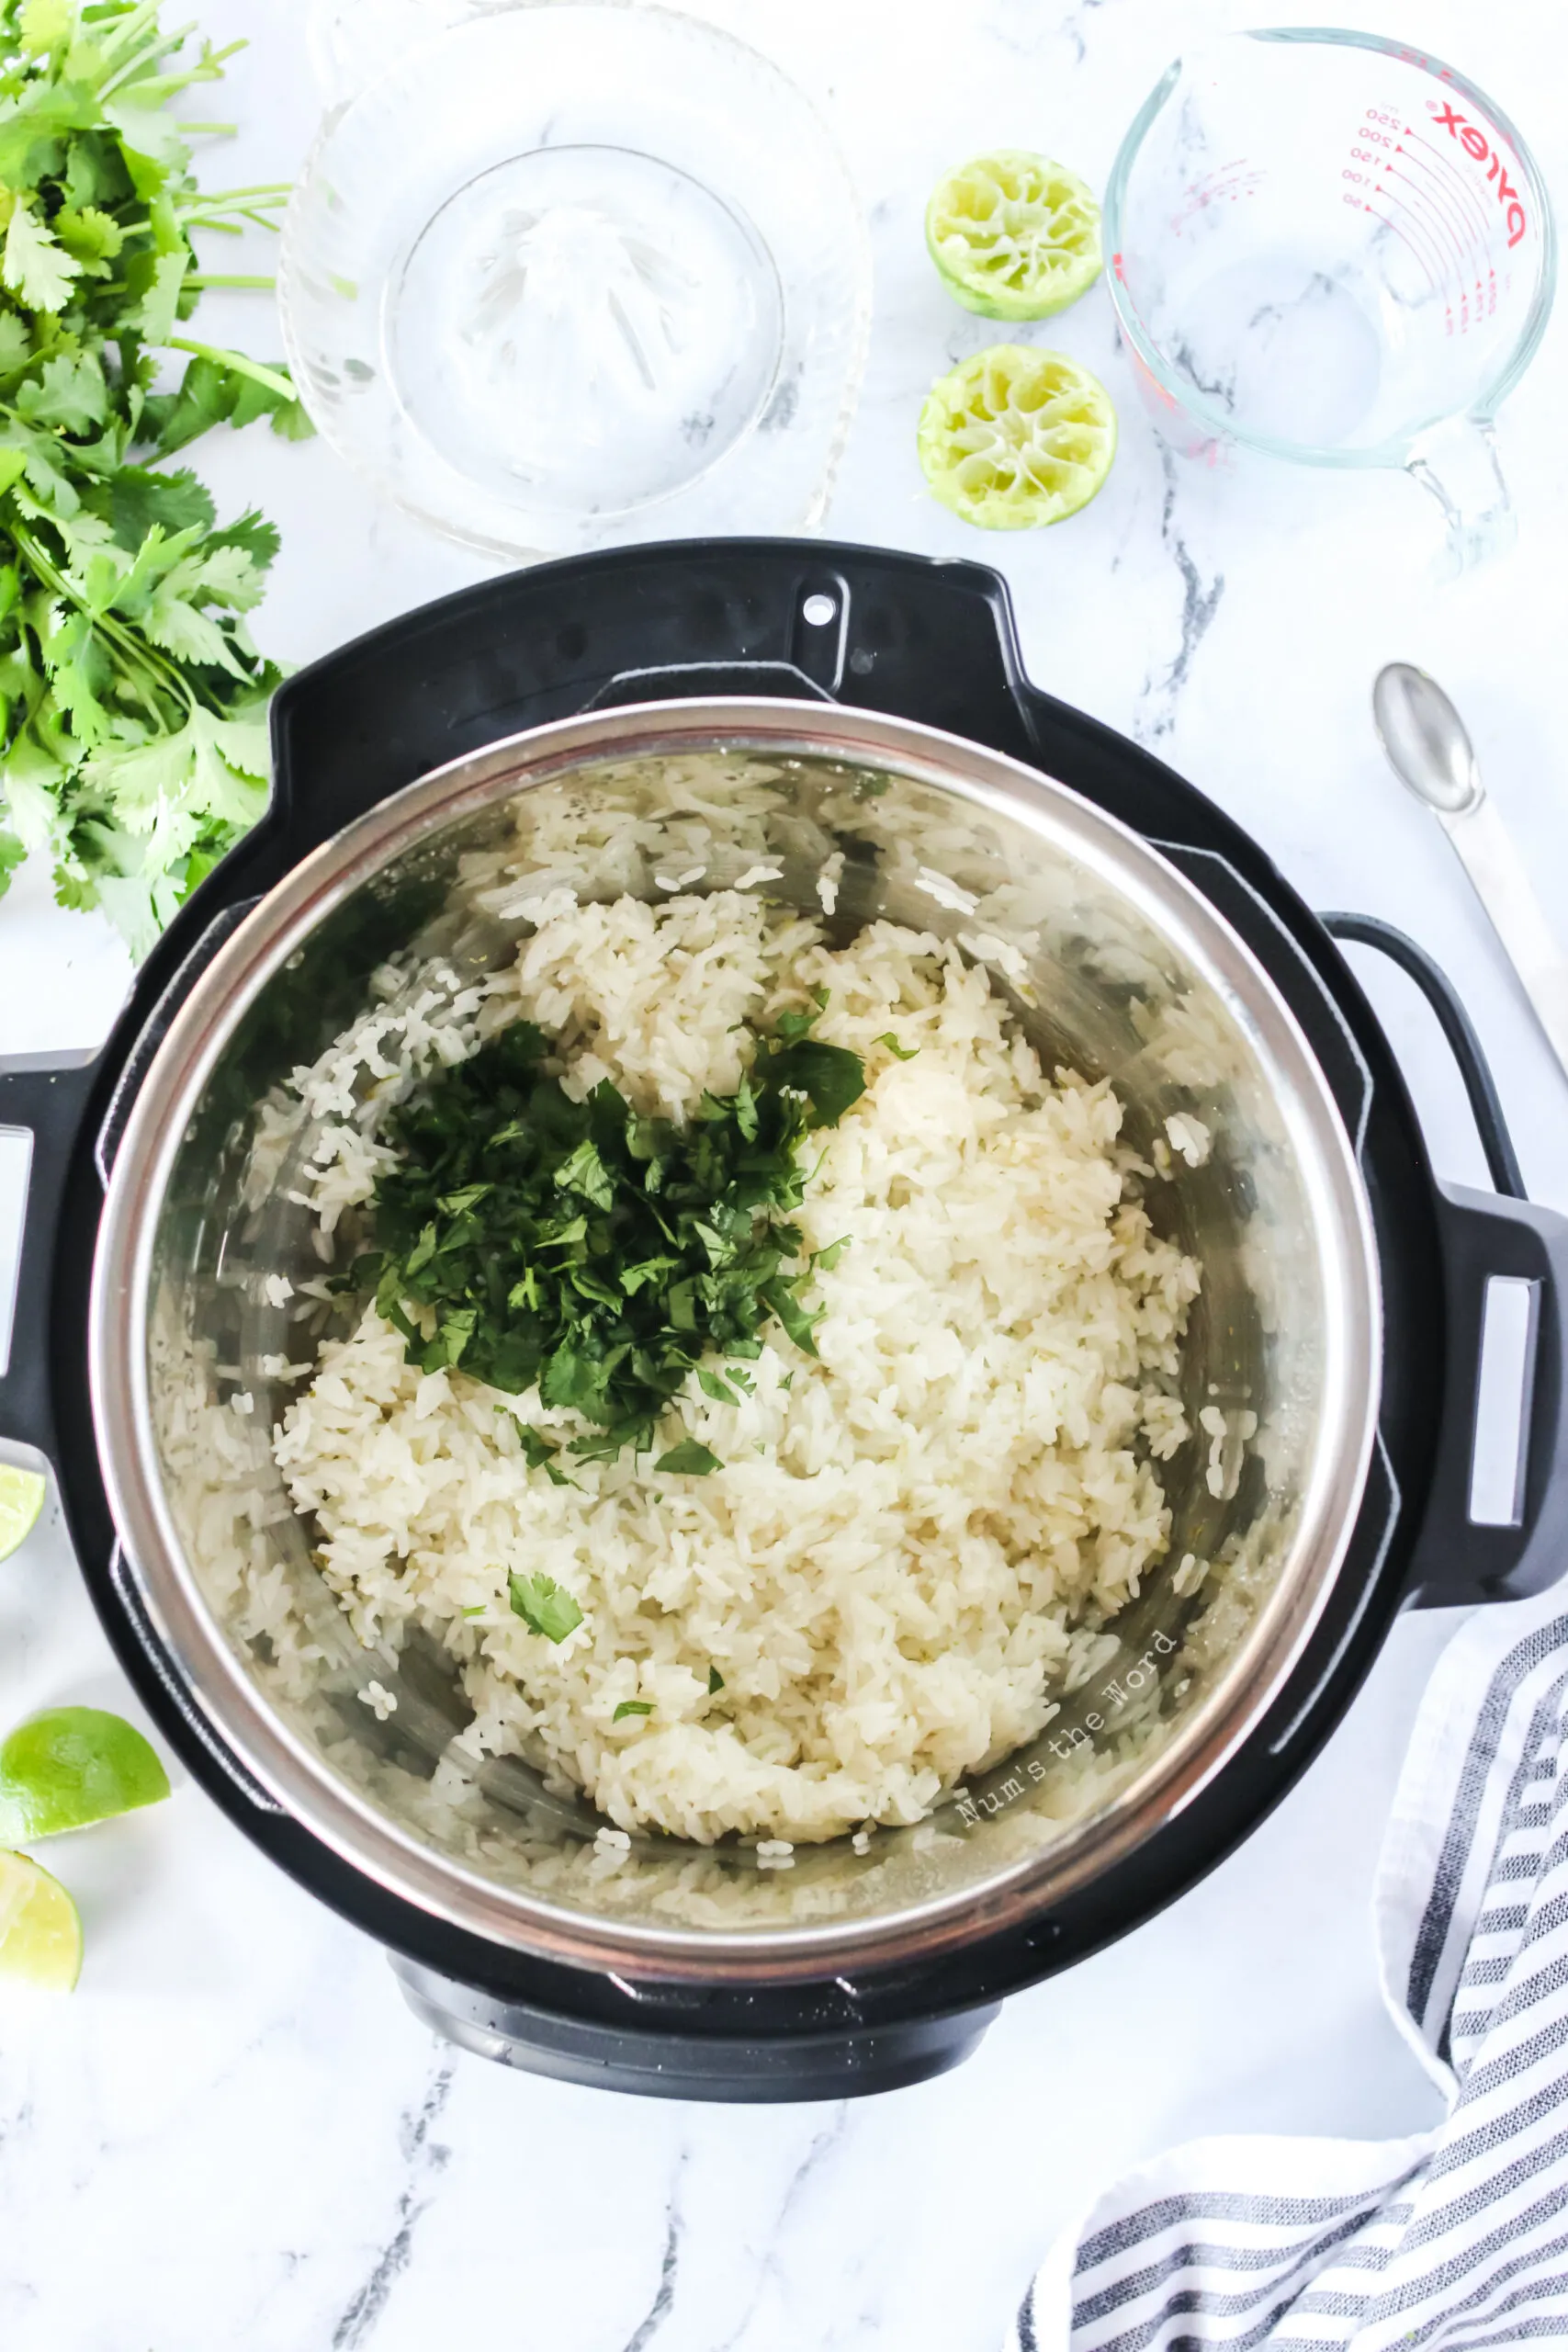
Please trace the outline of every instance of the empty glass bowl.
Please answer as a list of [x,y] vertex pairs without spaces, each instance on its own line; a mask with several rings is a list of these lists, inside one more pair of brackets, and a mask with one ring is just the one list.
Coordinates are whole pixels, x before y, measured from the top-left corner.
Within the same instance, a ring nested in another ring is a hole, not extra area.
[[870,259],[862,212],[843,161],[813,107],[776,68],[728,35],[659,7],[566,0],[444,18],[328,116],[291,205],[280,254],[279,293],[287,349],[303,400],[322,435],[377,488],[448,535],[501,555],[566,554],[642,537],[810,528],[821,520],[859,389],[870,310]]

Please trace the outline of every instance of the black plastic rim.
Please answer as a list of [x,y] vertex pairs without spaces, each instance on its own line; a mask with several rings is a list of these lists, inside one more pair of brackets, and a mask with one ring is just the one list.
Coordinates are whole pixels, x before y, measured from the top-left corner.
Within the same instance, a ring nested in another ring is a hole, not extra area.
[[[1366,1674],[1399,1603],[1431,1473],[1442,1402],[1443,1290],[1432,1181],[1422,1136],[1389,1044],[1332,939],[1247,833],[1148,752],[1032,685],[1022,673],[1005,584],[988,570],[842,545],[734,540],[654,547],[542,566],[472,588],[376,630],[288,681],[274,703],[276,783],[269,814],[205,883],[150,957],[95,1070],[85,1118],[63,1166],[47,1371],[62,1501],[88,1587],[121,1663],[172,1747],[230,1817],[297,1881],[398,1955],[482,1996],[631,2039],[801,2045],[974,2010],[1096,1951],[1186,1892],[1261,1822],[1326,1740]],[[611,1979],[531,1959],[466,1936],[385,1894],[275,1810],[261,1809],[191,1725],[110,1576],[115,1536],[97,1468],[86,1381],[87,1292],[102,1196],[93,1147],[120,1079],[152,1050],[164,992],[177,999],[181,967],[225,910],[247,905],[353,816],[449,758],[593,702],[766,691],[826,696],[940,726],[1046,771],[1165,848],[1248,940],[1299,1016],[1354,1126],[1366,1109],[1361,1155],[1380,1247],[1386,1329],[1380,1454],[1346,1562],[1309,1648],[1270,1713],[1217,1779],[1129,1860],[1027,1926],[920,1968],[755,1991],[645,1986],[634,1996]],[[825,628],[804,619],[805,601],[828,595],[837,618]]]

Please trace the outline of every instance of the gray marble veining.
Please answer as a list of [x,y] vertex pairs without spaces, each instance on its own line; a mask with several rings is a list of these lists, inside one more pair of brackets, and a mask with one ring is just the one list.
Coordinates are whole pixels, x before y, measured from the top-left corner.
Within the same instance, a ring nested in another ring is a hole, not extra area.
[[[974,2060],[953,2075],[890,2098],[825,2109],[709,2109],[627,2100],[506,2072],[438,2048],[403,2008],[380,1953],[261,1860],[188,1782],[164,1806],[57,1849],[88,1927],[88,1967],[73,2000],[0,2016],[0,2345],[13,2352],[417,2352],[460,2343],[536,2352],[989,2352],[1048,2240],[1099,2183],[1177,2139],[1234,2129],[1399,2134],[1428,2120],[1427,2091],[1385,2023],[1365,1918],[1381,1826],[1420,1687],[1449,1628],[1430,1614],[1399,1623],[1368,1688],[1322,1759],[1261,1832],[1180,1905],[1092,1962],[1012,2001]],[[1568,873],[1568,771],[1554,705],[1568,494],[1560,450],[1568,355],[1559,327],[1503,416],[1506,459],[1523,525],[1517,552],[1492,573],[1436,590],[1437,515],[1409,481],[1179,461],[1154,435],[1102,289],[1025,336],[1070,352],[1103,376],[1122,418],[1118,461],[1097,502],[1058,530],[982,538],[923,495],[913,424],[931,378],[993,337],[944,297],[923,253],[921,209],[940,170],[988,144],[1039,145],[1102,187],[1122,128],[1178,45],[1258,15],[1250,0],[980,0],[965,12],[928,0],[711,0],[704,9],[774,54],[829,110],[872,209],[877,304],[870,368],[829,526],[840,536],[998,565],[1013,588],[1025,661],[1040,684],[1140,738],[1237,815],[1316,904],[1360,905],[1415,932],[1454,970],[1495,1061],[1532,1190],[1565,1207],[1562,1087],[1448,847],[1385,772],[1365,714],[1373,670],[1401,657],[1440,675],[1466,712],[1492,789],[1540,873]],[[481,569],[375,504],[320,446],[290,449],[253,432],[196,453],[225,512],[259,503],[281,523],[284,550],[256,631],[271,650],[301,662]],[[0,911],[0,1051],[91,1044],[111,1018],[126,969],[107,933],[49,909],[46,878],[23,876]],[[64,1699],[135,1709],[90,1612],[54,1513],[0,1577],[0,1719]],[[1477,14],[1456,0],[1403,0],[1394,29],[1456,61],[1516,112],[1559,189],[1568,185],[1568,135],[1538,96],[1568,51],[1568,30],[1540,10]],[[225,107],[246,126],[222,166],[235,181],[274,177],[305,150],[316,107],[301,51],[302,0],[201,0],[212,38],[252,37]],[[1416,1011],[1375,981],[1444,1174],[1481,1181],[1453,1080]],[[265,352],[268,335],[243,296],[212,296],[202,331]]]

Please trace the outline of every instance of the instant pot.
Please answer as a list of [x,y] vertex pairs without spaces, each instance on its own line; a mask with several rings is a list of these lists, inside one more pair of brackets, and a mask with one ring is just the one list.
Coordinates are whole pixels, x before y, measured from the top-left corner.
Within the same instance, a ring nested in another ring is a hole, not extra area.
[[[1007,1993],[1078,1960],[1172,1901],[1256,1826],[1328,1737],[1402,1604],[1507,1598],[1549,1582],[1568,1520],[1563,1324],[1568,1221],[1528,1203],[1486,1069],[1461,1008],[1419,948],[1375,922],[1311,914],[1244,831],[1141,748],[1038,690],[1022,674],[1004,583],[983,568],[820,543],[731,541],[652,547],[547,566],[484,584],[389,625],[288,682],[274,702],[275,786],[268,814],[201,887],[147,961],[107,1046],[91,1061],[0,1071],[0,1121],[34,1139],[11,1362],[0,1383],[0,1434],[52,1462],[82,1569],[118,1655],[164,1735],[229,1816],[294,1877],[386,1946],[412,2006],[454,2041],[509,2064],[621,2089],[727,2099],[812,2098],[892,2087],[942,2069],[973,2048]],[[649,1836],[606,1852],[591,1806],[516,1757],[452,1777],[467,1702],[441,1644],[362,1651],[320,1579],[265,1444],[302,1281],[332,1272],[332,1255],[293,1181],[318,1137],[278,1124],[289,1078],[378,994],[464,986],[513,954],[530,917],[472,879],[504,869],[525,814],[547,808],[605,847],[600,894],[654,885],[612,844],[649,763],[716,755],[703,888],[726,886],[728,828],[765,823],[781,897],[811,908],[829,854],[840,922],[911,921],[984,964],[1043,1051],[1115,1084],[1150,1176],[1150,1214],[1204,1265],[1180,1382],[1193,1436],[1166,1469],[1174,1562],[1118,1617],[1040,1740],[953,1792],[929,1824],[809,1849],[770,1869],[743,1840],[704,1849]],[[1497,1193],[1438,1184],[1392,1052],[1333,935],[1383,947],[1427,993],[1455,1049]],[[1530,1312],[1517,1492],[1501,1522],[1471,1515],[1488,1285],[1527,1284]],[[249,1606],[261,1578],[309,1630],[307,1689]],[[397,1709],[359,1705],[374,1679]]]

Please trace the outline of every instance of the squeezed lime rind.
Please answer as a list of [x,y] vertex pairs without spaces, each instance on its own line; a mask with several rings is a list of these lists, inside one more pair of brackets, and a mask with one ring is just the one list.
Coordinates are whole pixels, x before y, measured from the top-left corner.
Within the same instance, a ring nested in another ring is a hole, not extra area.
[[1078,300],[1100,275],[1103,264],[1100,208],[1088,185],[1062,165],[1029,151],[1001,150],[975,159],[943,176],[929,201],[925,223],[928,252],[953,299],[975,313],[1000,321],[1021,322],[1050,317]]
[[918,431],[919,457],[931,493],[964,521],[986,529],[1022,529],[1055,524],[1081,510],[1103,485],[1116,451],[1117,424],[1114,407],[1100,380],[1066,355],[1026,345],[998,345],[973,356],[933,384],[922,407]]

